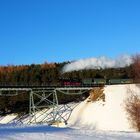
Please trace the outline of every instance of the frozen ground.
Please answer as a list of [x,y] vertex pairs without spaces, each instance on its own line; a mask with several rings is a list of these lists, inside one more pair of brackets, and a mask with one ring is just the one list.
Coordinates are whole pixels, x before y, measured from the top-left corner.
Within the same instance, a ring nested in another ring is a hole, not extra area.
[[9,126],[1,126],[0,129],[0,140],[140,140],[140,133],[132,132],[128,132],[110,131],[99,131],[91,129],[80,129],[64,128],[60,128],[44,126],[40,126],[24,127],[18,127],[20,128],[14,127],[16,128]]
[[[140,140],[140,133],[137,133],[136,130],[131,127],[131,124],[127,118],[127,113],[125,110],[124,106],[125,106],[124,102],[126,98],[130,93],[131,90],[135,94],[139,94],[140,90],[136,85],[132,84],[133,85],[120,85],[106,86],[104,90],[105,96],[105,102],[101,101],[91,102],[87,102],[87,100],[84,101],[79,104],[73,111],[70,118],[69,117],[68,125],[64,128],[62,128],[50,127],[44,124],[45,125],[27,126],[24,125],[20,126],[15,126],[12,124],[6,124],[11,121],[17,116],[13,114],[0,118],[0,140],[27,140],[25,139],[34,140],[39,140],[37,139],[46,140]],[[37,116],[39,112],[38,111]]]

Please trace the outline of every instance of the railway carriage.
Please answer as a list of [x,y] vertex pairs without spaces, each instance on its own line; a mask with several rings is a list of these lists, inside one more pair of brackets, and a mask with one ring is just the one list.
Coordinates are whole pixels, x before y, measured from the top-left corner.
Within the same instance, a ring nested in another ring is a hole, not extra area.
[[133,79],[109,79],[109,84],[129,84],[133,83]]

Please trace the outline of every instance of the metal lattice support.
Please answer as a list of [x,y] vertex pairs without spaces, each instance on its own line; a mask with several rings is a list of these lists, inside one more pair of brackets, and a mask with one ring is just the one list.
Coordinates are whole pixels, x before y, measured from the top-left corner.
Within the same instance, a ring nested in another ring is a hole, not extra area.
[[29,95],[30,96],[29,99],[29,122],[33,121],[31,120],[33,119],[36,124],[36,107],[34,103],[34,95],[32,90]]
[[27,123],[42,123],[44,122],[48,123],[56,121],[56,115],[58,104],[57,94],[55,90],[50,90],[52,91],[46,90],[42,90],[40,91],[31,91],[30,93],[29,102],[30,100],[29,107],[29,122]]

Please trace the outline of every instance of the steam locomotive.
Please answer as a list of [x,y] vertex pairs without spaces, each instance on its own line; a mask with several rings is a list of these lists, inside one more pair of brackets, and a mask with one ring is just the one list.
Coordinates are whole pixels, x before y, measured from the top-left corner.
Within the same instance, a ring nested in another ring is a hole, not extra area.
[[80,86],[86,86],[84,87],[89,86],[105,85],[122,84],[129,84],[133,83],[133,79],[128,79],[130,78],[126,79],[112,79],[96,78],[88,78],[84,79],[70,78],[65,78],[67,79],[62,79],[60,80],[61,86],[66,86],[64,87],[71,86],[77,87]]

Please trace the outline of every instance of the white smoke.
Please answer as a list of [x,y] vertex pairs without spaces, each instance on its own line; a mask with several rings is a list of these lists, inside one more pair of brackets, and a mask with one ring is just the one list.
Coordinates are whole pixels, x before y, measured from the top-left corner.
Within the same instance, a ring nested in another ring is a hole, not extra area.
[[80,60],[69,63],[71,64],[66,64],[63,68],[63,73],[68,72],[81,70],[86,69],[99,69],[103,68],[101,69],[110,68],[119,68],[123,67],[128,66],[131,64],[132,64],[132,60],[131,56],[127,55],[122,55],[114,59],[110,59],[110,58],[104,56],[97,58],[96,58],[80,59]]

